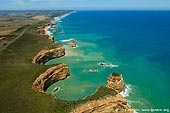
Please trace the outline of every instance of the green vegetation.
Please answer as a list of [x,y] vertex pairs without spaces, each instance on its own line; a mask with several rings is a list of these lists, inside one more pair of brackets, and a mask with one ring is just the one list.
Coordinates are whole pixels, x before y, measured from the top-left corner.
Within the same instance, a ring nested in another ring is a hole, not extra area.
[[71,111],[71,110],[75,108],[81,104],[88,102],[88,101],[97,100],[104,97],[111,95],[113,96],[117,94],[116,92],[111,89],[110,89],[106,87],[102,86],[98,88],[96,92],[92,95],[91,96],[87,96],[86,98],[82,100],[72,101],[68,101],[57,99],[56,101],[57,105],[56,112],[59,113],[67,113]]
[[97,91],[96,93],[91,96],[87,97],[83,100],[72,101],[68,101],[57,99],[54,98],[51,94],[41,93],[33,90],[32,88],[32,84],[35,79],[48,68],[52,66],[38,65],[32,64],[32,59],[37,53],[43,49],[47,49],[54,48],[60,45],[56,44],[55,44],[49,40],[48,41],[48,36],[34,34],[36,29],[39,24],[43,24],[45,22],[42,22],[37,24],[32,27],[22,36],[0,53],[0,81],[1,79],[0,86],[0,113],[67,113],[80,104],[84,103],[90,100],[93,100],[101,98],[108,95],[115,95],[116,93],[112,90],[105,87],[100,87]]
[[15,31],[14,30],[11,34],[7,35],[5,39],[9,41],[13,40],[26,28],[30,26],[31,25],[26,25],[24,26],[23,26],[19,28]]
[[56,47],[56,45],[48,40],[46,36],[41,35],[37,35],[27,32],[21,37],[9,46],[5,50],[0,53],[0,81],[1,79],[0,86],[0,112],[3,113],[3,112],[8,113],[16,112],[23,113],[40,113],[38,112],[45,113],[50,113],[54,112],[56,107],[55,104],[55,100],[53,96],[41,93],[34,91],[31,89],[33,81],[34,81],[37,76],[38,76],[50,66],[45,66],[35,65],[31,63],[33,58],[39,51],[43,49]]

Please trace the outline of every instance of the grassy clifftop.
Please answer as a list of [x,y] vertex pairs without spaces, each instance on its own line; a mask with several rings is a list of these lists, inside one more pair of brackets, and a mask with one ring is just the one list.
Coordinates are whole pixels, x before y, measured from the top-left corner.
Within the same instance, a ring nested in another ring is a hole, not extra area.
[[38,75],[48,68],[50,67],[48,66],[41,66],[32,64],[32,59],[36,53],[43,49],[56,47],[56,45],[48,40],[46,36],[33,34],[29,32],[26,32],[25,34],[9,46],[5,50],[0,53],[0,84],[0,112],[3,113],[10,113],[14,112],[25,113],[39,113],[37,112],[46,113],[51,113],[55,111],[55,100],[53,96],[36,92],[31,89],[32,85],[33,82]]

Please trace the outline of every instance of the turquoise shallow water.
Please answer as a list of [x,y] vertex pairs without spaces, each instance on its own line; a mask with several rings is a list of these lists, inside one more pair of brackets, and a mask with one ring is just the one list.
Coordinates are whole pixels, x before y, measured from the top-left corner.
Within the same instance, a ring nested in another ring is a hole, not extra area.
[[[66,34],[56,34],[54,35],[56,43],[61,43],[65,45],[66,49],[66,56],[62,57],[63,58],[54,59],[46,63],[46,65],[61,63],[65,63],[69,66],[71,75],[65,80],[55,83],[48,88],[47,91],[61,99],[74,100],[81,99],[94,93],[97,88],[102,85],[106,85],[107,78],[112,71],[122,73],[125,81],[129,88],[127,97],[129,101],[129,104],[139,112],[142,112],[142,108],[149,108],[170,109],[170,89],[169,85],[170,77],[170,17],[170,11],[79,11],[62,19],[59,26],[57,26],[58,30],[64,29]],[[105,62],[120,65],[116,68],[102,67],[97,64],[100,62]],[[77,48],[70,48],[67,39],[74,38],[78,46]],[[55,86],[59,86],[60,90],[56,93],[52,92]],[[97,72],[90,72],[90,69],[97,70]],[[51,27],[50,31],[53,29]]]

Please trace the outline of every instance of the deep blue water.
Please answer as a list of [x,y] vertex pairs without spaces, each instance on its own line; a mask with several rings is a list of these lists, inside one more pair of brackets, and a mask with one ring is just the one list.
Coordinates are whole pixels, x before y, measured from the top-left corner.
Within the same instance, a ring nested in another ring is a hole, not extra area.
[[[170,11],[77,11],[77,12],[66,17],[62,19],[61,25],[57,27],[59,30],[64,29],[66,34],[60,34],[54,35],[56,41],[72,38],[76,40],[79,47],[74,49],[69,49],[71,55],[74,51],[74,55],[67,56],[61,59],[56,59],[49,62],[46,64],[54,64],[60,62],[64,62],[70,65],[71,73],[74,74],[70,76],[69,80],[63,81],[60,83],[56,83],[56,85],[62,86],[60,85],[69,83],[69,86],[73,86],[77,83],[84,88],[85,83],[92,83],[95,85],[89,86],[84,91],[82,95],[87,96],[94,92],[97,87],[101,85],[104,85],[109,73],[113,72],[113,71],[122,73],[126,84],[130,85],[131,89],[128,98],[130,105],[136,109],[140,109],[140,113],[142,108],[157,108],[161,109],[166,108],[170,109],[170,84],[169,86],[170,78]],[[81,98],[81,93],[78,95],[74,93],[72,94],[65,94],[69,92],[65,91],[67,85],[63,87],[63,91],[61,90],[62,93],[54,94],[61,99],[63,94],[63,98],[68,98],[68,100],[72,100]],[[102,69],[94,64],[101,61],[119,64],[119,68],[106,68]],[[86,68],[80,65],[87,65],[91,67],[99,69],[100,72],[96,74],[90,73],[84,74],[81,69],[85,69]],[[67,43],[63,44],[68,48],[69,48]],[[74,60],[74,66],[71,66]],[[75,53],[79,53],[78,57]],[[88,76],[93,76],[94,74],[94,78]],[[99,79],[100,76],[103,80]],[[85,82],[80,82],[84,80]],[[103,76],[103,74],[107,74]],[[49,92],[53,89],[49,90]]]

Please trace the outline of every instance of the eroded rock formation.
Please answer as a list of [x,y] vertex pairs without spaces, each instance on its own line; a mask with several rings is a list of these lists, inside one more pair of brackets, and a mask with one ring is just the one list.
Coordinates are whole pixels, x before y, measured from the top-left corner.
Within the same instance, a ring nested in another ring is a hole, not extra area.
[[78,107],[73,111],[70,113],[132,113],[134,112],[132,108],[130,108],[127,104],[127,100],[119,94],[115,95],[117,96],[110,96],[94,101],[90,101],[82,105],[81,105]]
[[39,27],[38,26],[37,33],[40,34],[45,34],[45,33],[47,29],[47,27],[51,25],[52,24],[48,23],[44,25],[43,25]]
[[107,87],[112,89],[119,93],[120,92],[123,90],[124,90],[125,86],[125,84],[123,80],[122,74],[115,73],[113,72],[108,78],[107,83]]
[[57,29],[55,27],[53,30],[53,33],[57,33]]
[[45,34],[45,30],[43,29],[38,29],[37,32],[39,34]]
[[33,89],[40,92],[44,92],[49,86],[55,82],[57,82],[57,81],[65,79],[66,77],[70,75],[69,70],[69,69],[66,64],[62,64],[64,63],[60,64],[59,64],[55,66],[48,69],[37,78],[34,82],[32,86]]
[[54,42],[54,37],[52,36],[50,36],[47,38]]
[[107,87],[112,89],[118,93],[115,96],[109,95],[104,97],[97,100],[95,100],[89,101],[81,105],[74,109],[71,113],[134,113],[134,111],[127,103],[127,99],[122,96],[119,92],[123,90],[125,85],[123,79],[122,75],[117,73],[113,73],[108,77],[107,86]]
[[64,56],[65,54],[65,50],[64,46],[56,48],[49,50],[43,50],[38,53],[33,59],[32,63],[37,64],[43,64],[50,60],[54,58],[58,58]]
[[70,46],[72,47],[76,47],[76,44],[74,39],[70,39]]
[[63,35],[65,32],[63,28],[61,32]]

